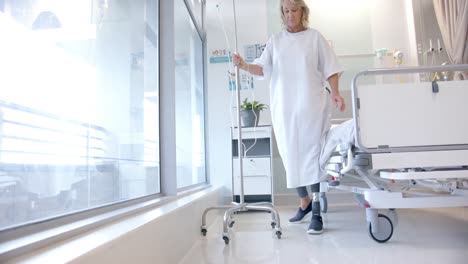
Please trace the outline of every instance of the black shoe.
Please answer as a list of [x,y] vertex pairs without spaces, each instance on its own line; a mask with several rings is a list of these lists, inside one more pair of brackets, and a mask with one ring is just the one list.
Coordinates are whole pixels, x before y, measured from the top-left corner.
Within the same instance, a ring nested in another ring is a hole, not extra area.
[[319,215],[313,215],[307,233],[310,234],[319,234],[323,233],[323,224],[322,217]]
[[302,223],[303,218],[309,213],[312,211],[312,202],[308,203],[310,204],[303,210],[300,206],[295,216],[290,219],[289,220],[290,223]]

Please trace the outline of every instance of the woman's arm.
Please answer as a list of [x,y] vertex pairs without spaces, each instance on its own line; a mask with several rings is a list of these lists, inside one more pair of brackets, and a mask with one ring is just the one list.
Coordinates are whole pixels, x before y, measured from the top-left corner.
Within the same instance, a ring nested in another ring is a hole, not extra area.
[[262,76],[264,75],[262,67],[256,64],[252,64],[246,63],[242,57],[238,54],[233,54],[233,62],[234,66],[238,66],[241,69],[246,71],[254,75]]
[[341,96],[339,92],[339,77],[337,73],[335,73],[327,79],[331,87],[331,89],[332,99],[335,104],[335,107],[339,108],[339,109],[342,113],[345,109],[345,102],[343,98]]

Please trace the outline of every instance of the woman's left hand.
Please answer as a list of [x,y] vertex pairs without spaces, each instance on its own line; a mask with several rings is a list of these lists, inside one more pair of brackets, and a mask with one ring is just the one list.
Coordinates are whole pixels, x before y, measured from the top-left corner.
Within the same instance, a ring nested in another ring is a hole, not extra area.
[[332,99],[335,106],[337,108],[342,112],[344,112],[345,108],[345,102],[343,98],[343,96],[342,98],[339,94],[337,95],[332,95]]

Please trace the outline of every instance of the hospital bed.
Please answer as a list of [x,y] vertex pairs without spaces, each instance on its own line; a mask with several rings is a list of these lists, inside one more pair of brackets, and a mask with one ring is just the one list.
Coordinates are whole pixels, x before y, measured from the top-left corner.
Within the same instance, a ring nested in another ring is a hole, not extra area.
[[[321,185],[321,191],[326,192],[335,189],[352,192],[359,205],[365,208],[369,235],[376,241],[382,243],[387,241],[392,237],[397,218],[396,208],[457,207],[468,206],[468,80],[460,81],[441,81],[410,83],[378,84],[358,84],[360,79],[365,76],[413,74],[427,74],[432,75],[439,72],[468,71],[468,65],[451,65],[442,67],[428,67],[368,70],[359,73],[354,77],[352,85],[353,120],[344,125],[353,127],[354,138],[340,142],[329,159],[325,169],[332,178]],[[346,178],[358,180],[350,181]]]

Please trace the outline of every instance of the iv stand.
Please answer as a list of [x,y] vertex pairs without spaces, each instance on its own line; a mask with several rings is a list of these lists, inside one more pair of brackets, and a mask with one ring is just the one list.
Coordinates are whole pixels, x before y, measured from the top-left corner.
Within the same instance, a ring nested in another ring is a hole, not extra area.
[[[241,102],[240,97],[240,85],[239,67],[235,66],[236,78],[235,86],[237,98],[237,123],[238,131],[237,129],[238,143],[238,162],[241,183],[240,184],[240,203],[233,202],[232,205],[210,207],[205,210],[202,216],[201,234],[205,237],[207,232],[206,220],[206,216],[209,211],[217,209],[226,209],[223,219],[223,232],[222,237],[226,245],[229,244],[229,232],[228,228],[231,228],[235,223],[233,215],[237,212],[244,212],[250,210],[266,211],[271,213],[271,226],[275,231],[276,236],[280,239],[282,234],[281,230],[279,213],[272,207],[274,206],[270,203],[264,202],[248,204],[244,202],[244,190],[243,167],[243,158],[241,126],[241,119],[240,106]],[[235,53],[238,53],[237,36],[237,24],[236,15],[235,0],[232,0],[234,20],[235,42]]]

